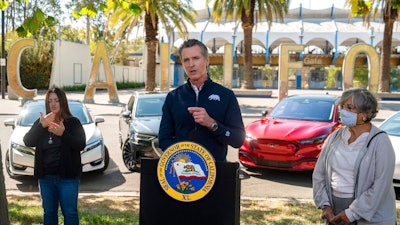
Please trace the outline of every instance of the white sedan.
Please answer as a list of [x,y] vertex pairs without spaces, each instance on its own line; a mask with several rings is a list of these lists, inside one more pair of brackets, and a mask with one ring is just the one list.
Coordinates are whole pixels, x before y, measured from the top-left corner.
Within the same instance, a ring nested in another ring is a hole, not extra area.
[[[18,175],[25,175],[32,176],[33,174],[35,148],[26,147],[23,142],[23,137],[29,130],[35,121],[39,118],[40,112],[45,113],[45,105],[44,100],[33,100],[25,103],[22,108],[17,120],[13,118],[4,121],[4,126],[11,126],[13,129],[9,142],[5,160],[5,164],[6,170],[10,177],[14,177]],[[83,172],[95,171],[102,172],[107,169],[109,162],[109,155],[108,150],[104,143],[103,137],[100,130],[97,125],[99,123],[104,122],[104,118],[97,116],[93,120],[86,107],[82,102],[70,100],[68,102],[71,113],[81,121],[86,135],[86,145],[85,149],[81,151],[82,168]]]
[[396,162],[393,180],[395,188],[396,187],[400,187],[400,111],[392,115],[388,118],[383,121],[379,126],[379,128],[387,132],[391,141],[396,154]]

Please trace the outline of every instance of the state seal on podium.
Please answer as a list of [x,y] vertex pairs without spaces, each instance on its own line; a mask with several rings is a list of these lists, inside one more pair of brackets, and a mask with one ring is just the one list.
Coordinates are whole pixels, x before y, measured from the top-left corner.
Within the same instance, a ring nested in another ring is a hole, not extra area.
[[158,162],[157,169],[157,174],[158,180],[163,190],[171,197],[179,201],[186,202],[192,202],[201,199],[210,192],[215,182],[216,176],[216,165],[213,156],[202,146],[193,142],[179,142],[172,145],[164,151]]

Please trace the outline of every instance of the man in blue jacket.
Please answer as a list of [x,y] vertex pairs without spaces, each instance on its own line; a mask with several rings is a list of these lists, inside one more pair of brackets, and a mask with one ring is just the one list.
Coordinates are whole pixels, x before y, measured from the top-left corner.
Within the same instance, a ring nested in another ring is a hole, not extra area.
[[179,49],[179,54],[184,70],[189,78],[186,84],[180,86],[174,90],[168,93],[162,110],[163,114],[160,125],[159,136],[159,146],[163,151],[173,144],[182,141],[192,141],[201,145],[211,153],[216,161],[226,161],[228,145],[238,149],[243,143],[245,138],[245,132],[242,118],[240,108],[235,95],[232,90],[226,88],[221,85],[214,82],[210,79],[207,69],[209,62],[208,51],[206,46],[201,42],[195,39],[189,39],[184,42]]

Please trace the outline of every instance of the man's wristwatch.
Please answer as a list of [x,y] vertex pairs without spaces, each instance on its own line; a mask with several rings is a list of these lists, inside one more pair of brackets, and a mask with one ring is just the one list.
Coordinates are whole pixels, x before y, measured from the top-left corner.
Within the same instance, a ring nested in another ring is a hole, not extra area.
[[218,123],[214,120],[215,121],[211,124],[209,129],[214,132],[215,131],[218,129]]

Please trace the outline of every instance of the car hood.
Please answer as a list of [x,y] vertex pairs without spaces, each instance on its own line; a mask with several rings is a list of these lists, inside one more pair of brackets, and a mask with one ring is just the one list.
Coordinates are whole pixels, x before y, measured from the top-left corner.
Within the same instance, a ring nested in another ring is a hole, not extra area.
[[389,135],[389,137],[391,141],[393,147],[395,151],[396,164],[394,174],[394,179],[396,179],[400,180],[400,147],[400,137],[398,136]]
[[[93,123],[89,124],[83,125],[86,137],[86,142],[87,144],[91,143],[100,138],[102,138],[101,133],[97,126]],[[25,145],[23,141],[25,134],[29,131],[31,127],[20,126],[16,126],[11,135],[11,141],[18,144],[23,145]]]
[[288,141],[299,140],[316,137],[317,136],[326,135],[330,133],[335,123],[327,122],[310,121],[298,120],[276,119],[261,119],[263,120],[258,120],[251,123],[246,127],[246,132],[251,134],[255,137],[265,139],[288,140]]
[[131,127],[136,131],[134,132],[145,134],[157,135],[159,131],[160,122],[161,120],[161,116],[159,117],[150,117],[138,118],[131,122]]

